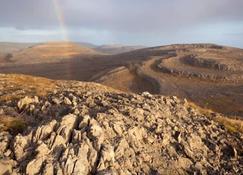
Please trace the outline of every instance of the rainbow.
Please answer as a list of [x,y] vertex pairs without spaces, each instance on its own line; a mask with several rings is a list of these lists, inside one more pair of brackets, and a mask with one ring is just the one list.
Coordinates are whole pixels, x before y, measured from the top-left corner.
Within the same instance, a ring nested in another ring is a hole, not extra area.
[[60,0],[52,0],[52,1],[54,8],[57,19],[59,23],[63,38],[61,38],[65,41],[69,41],[68,31],[66,26],[65,23],[65,18],[60,4]]
[[[60,0],[52,0],[52,1],[54,8],[57,19],[59,23],[60,29],[62,33],[62,38],[63,36],[62,40],[66,42],[70,43],[69,35],[68,34],[68,30],[65,23],[65,19],[62,8],[60,4]],[[71,79],[72,74],[71,70],[72,70],[71,64],[70,63],[66,64],[67,68],[68,79],[69,78]],[[64,47],[61,49],[65,49],[68,53],[68,47]]]

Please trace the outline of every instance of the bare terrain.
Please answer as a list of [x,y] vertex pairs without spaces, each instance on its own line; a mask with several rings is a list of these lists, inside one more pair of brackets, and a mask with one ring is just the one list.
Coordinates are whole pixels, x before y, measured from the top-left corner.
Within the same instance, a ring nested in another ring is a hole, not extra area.
[[14,53],[13,62],[1,64],[0,73],[19,73],[46,77],[56,79],[90,81],[94,81],[123,91],[139,93],[147,91],[153,94],[175,95],[181,98],[186,98],[200,106],[206,108],[234,117],[243,117],[243,50],[241,49],[210,44],[198,44],[172,45],[141,49],[118,54],[110,54],[97,51],[94,46],[90,47],[71,44],[60,43],[58,44],[53,43],[49,44],[40,44]]
[[186,100],[181,100],[174,96],[153,95],[147,92],[140,94],[126,93],[99,84],[74,81],[56,81],[43,78],[19,75],[13,75],[0,74],[0,169],[2,174],[31,175],[42,174],[55,175],[78,174],[83,175],[94,174],[105,175],[110,174],[114,175],[151,174],[204,174],[241,174],[242,170],[243,152],[242,144],[243,140],[242,129],[243,123],[239,120],[233,120],[214,112],[194,106]]
[[121,45],[117,44],[119,45],[113,44],[115,45],[103,45],[96,47],[95,46],[95,50],[96,50],[103,53],[110,54],[118,54],[131,51],[141,49],[146,47],[142,46],[131,46]]

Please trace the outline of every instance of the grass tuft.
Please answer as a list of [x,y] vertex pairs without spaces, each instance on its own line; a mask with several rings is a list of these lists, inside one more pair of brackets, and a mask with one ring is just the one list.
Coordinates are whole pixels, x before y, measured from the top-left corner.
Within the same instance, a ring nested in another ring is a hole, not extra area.
[[13,117],[5,115],[1,115],[0,118],[0,123],[1,127],[0,128],[0,132],[5,131],[7,131],[14,135],[20,133],[21,133],[25,130],[27,126],[26,122],[22,119],[21,118]]
[[221,116],[218,116],[214,118],[215,121],[219,123],[224,125],[226,129],[230,131],[231,132],[239,132],[243,133],[243,121],[239,119],[233,119]]
[[232,117],[226,117],[220,114],[215,116],[213,110],[204,108],[201,107],[192,102],[188,102],[188,107],[189,107],[193,108],[197,110],[202,114],[209,117],[212,117],[213,120],[218,123],[223,125],[227,130],[231,132],[236,133],[238,132],[243,133],[243,120],[239,119],[236,119]]

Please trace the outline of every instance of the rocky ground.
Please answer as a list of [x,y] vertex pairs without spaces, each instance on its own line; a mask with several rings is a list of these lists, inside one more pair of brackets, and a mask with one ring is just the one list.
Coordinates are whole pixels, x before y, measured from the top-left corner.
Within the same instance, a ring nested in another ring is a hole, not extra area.
[[[225,127],[211,119],[220,114],[212,113],[204,114],[196,108],[192,108],[186,100],[181,100],[173,96],[169,97],[154,95],[145,92],[140,95],[124,93],[96,84],[71,81],[51,81],[40,79],[34,81],[44,81],[48,89],[40,94],[35,84],[16,87],[16,76],[0,75],[0,119],[9,116],[25,120],[25,126],[16,133],[9,129],[2,129],[0,136],[0,169],[2,174],[33,174],[63,175],[72,174],[76,175],[95,174],[105,175],[144,174],[243,174],[243,136],[241,132],[235,133],[229,132]],[[24,85],[28,79],[32,82],[34,78],[22,77],[17,80]]]

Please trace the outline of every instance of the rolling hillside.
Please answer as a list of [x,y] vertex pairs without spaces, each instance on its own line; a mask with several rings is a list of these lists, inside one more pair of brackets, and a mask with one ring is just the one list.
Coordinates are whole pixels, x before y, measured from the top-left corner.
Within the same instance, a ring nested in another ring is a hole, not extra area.
[[144,91],[148,91],[154,94],[175,95],[181,98],[186,98],[202,107],[206,107],[215,111],[234,116],[243,116],[242,108],[243,104],[243,50],[241,49],[210,44],[194,44],[190,45],[173,45],[149,48],[141,49],[114,55],[99,55],[95,52],[89,52],[96,54],[85,58],[80,55],[76,57],[53,63],[46,63],[30,65],[14,66],[1,66],[1,73],[20,73],[47,77],[54,79],[79,80],[84,81],[93,81],[101,83],[123,91],[139,93]]

